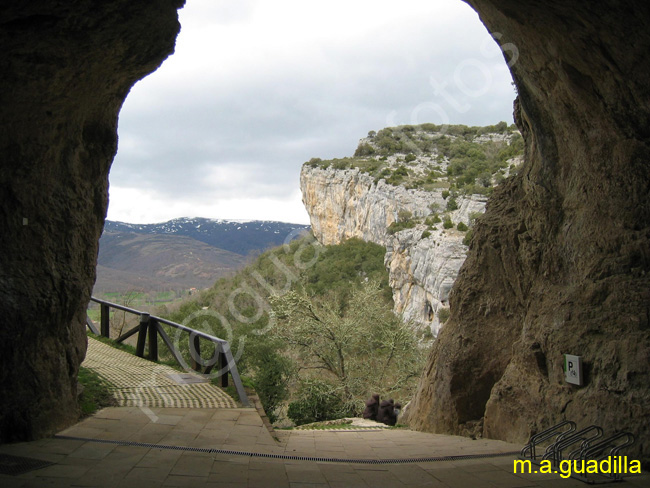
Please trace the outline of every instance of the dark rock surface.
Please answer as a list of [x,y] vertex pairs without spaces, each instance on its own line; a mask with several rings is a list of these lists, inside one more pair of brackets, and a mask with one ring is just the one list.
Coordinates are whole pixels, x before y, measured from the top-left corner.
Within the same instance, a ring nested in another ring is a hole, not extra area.
[[172,52],[179,27],[176,9],[183,5],[183,0],[72,0],[64,2],[44,0],[5,0],[0,10],[0,200],[0,402],[0,442],[36,438],[53,432],[77,419],[76,374],[86,351],[85,310],[95,277],[98,242],[105,216],[107,202],[108,172],[116,150],[118,112],[133,83],[154,70]]
[[[498,36],[515,78],[519,95],[515,116],[527,143],[526,162],[515,179],[502,186],[491,199],[475,233],[470,252],[451,294],[451,317],[440,334],[408,414],[411,427],[445,433],[472,433],[515,442],[525,442],[529,436],[567,417],[585,426],[595,422],[611,432],[617,429],[632,430],[639,440],[634,454],[650,460],[650,85],[650,4],[645,1],[612,1],[540,2],[529,0],[469,0],[490,30]],[[573,386],[564,382],[562,354],[582,355],[586,372],[584,387]],[[519,55],[512,59],[513,44]]]

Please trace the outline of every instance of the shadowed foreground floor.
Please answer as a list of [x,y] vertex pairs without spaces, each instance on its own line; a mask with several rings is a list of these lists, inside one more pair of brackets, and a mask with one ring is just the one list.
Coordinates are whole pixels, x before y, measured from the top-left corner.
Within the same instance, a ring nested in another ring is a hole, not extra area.
[[[562,479],[559,475],[513,474],[513,455],[432,461],[407,461],[415,459],[505,453],[519,450],[521,446],[496,441],[430,434],[399,429],[320,431],[268,431],[255,409],[208,409],[115,407],[106,409],[51,438],[33,442],[0,446],[0,453],[49,461],[52,465],[13,476],[0,474],[0,484],[3,488],[20,487],[168,487],[198,486],[221,487],[372,487],[376,486],[489,487],[586,487],[585,483],[572,479]],[[650,486],[650,475],[628,477],[625,486],[632,488]],[[394,461],[383,464],[381,460]]]

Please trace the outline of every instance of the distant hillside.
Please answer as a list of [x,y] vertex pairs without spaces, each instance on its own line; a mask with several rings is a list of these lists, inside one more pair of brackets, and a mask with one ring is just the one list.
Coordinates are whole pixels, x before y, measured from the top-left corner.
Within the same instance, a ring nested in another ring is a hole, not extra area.
[[131,232],[139,234],[172,235],[185,236],[218,248],[246,256],[259,253],[267,249],[283,244],[285,240],[291,233],[309,229],[309,225],[294,224],[271,221],[254,221],[244,222],[198,218],[178,218],[163,223],[151,224],[132,224],[109,221],[105,223],[104,232]]
[[100,240],[100,250],[98,260],[98,277],[94,292],[117,291],[127,289],[144,289],[142,290],[202,288],[210,286],[218,279],[245,265],[248,260],[241,255],[213,247],[188,237],[176,235],[146,235],[133,233],[105,231]]
[[211,287],[219,279],[241,268],[250,260],[251,256],[283,243],[291,232],[306,230],[308,226],[275,222],[240,222],[184,218],[158,224],[132,224],[107,221],[100,242],[96,283],[93,293],[123,292],[131,290],[153,291]]

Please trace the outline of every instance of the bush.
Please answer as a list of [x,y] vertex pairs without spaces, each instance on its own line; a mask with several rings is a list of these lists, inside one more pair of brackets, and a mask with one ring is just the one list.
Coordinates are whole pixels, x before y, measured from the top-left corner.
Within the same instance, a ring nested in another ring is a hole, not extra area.
[[431,236],[431,232],[427,230],[423,231],[423,232],[421,236],[421,239],[423,239],[427,238]]
[[407,209],[400,209],[398,212],[398,220],[401,221],[410,220],[413,216],[412,212]]
[[470,226],[473,226],[478,218],[480,218],[483,214],[483,212],[472,212],[469,214],[469,218]]
[[462,222],[459,222],[457,226],[457,230],[464,232],[465,232],[468,230],[468,226]]
[[344,159],[335,159],[337,160],[333,160],[333,164],[332,165],[334,169],[339,170],[348,169],[346,168],[350,167],[349,162]]
[[407,154],[405,158],[405,162],[408,163],[416,160],[416,156],[414,154],[410,153],[408,154]]
[[276,411],[289,396],[288,383],[288,379],[292,372],[291,361],[280,355],[273,346],[266,342],[266,347],[263,347],[252,355],[252,361],[255,371],[254,386],[267,415],[271,423],[277,422],[278,418]]
[[442,221],[437,213],[435,215],[427,217],[424,223],[429,226],[433,226],[437,223],[443,222]]
[[443,227],[446,229],[450,229],[453,227],[453,223],[450,218],[451,217],[446,217],[443,223]]
[[375,154],[375,149],[370,145],[366,143],[361,143],[357,148],[354,154],[355,157],[369,156]]
[[348,412],[345,411],[342,399],[335,393],[335,385],[321,380],[312,379],[303,381],[297,395],[297,400],[289,404],[288,409],[288,416],[296,425],[300,425],[345,417]]
[[469,246],[473,235],[473,231],[471,228],[465,235],[462,242],[463,242],[464,245]]
[[390,177],[386,178],[386,182],[391,185],[396,186],[400,184],[403,180],[405,178],[409,176],[408,171],[403,165],[399,165],[393,172]]
[[450,315],[450,310],[446,308],[442,308],[438,310],[438,318],[440,323],[443,324],[447,321]]
[[387,229],[388,235],[393,235],[398,232],[406,229],[410,229],[415,227],[416,223],[410,219],[405,221],[398,221],[391,223]]
[[442,198],[446,200],[450,195],[450,192],[447,190],[443,190],[441,194]]
[[446,207],[447,211],[453,211],[458,209],[459,207],[456,198],[452,196],[448,198]]
[[311,158],[307,164],[311,167],[315,167],[319,166],[322,162],[322,159],[320,158]]

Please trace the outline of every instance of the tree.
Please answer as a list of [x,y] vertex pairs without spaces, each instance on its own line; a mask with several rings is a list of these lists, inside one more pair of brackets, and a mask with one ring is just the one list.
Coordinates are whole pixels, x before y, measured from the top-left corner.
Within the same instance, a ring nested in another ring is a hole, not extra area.
[[[113,314],[110,321],[110,328],[117,333],[117,337],[121,336],[126,329],[137,324],[136,316],[132,314],[128,314],[124,311],[116,311]],[[120,300],[120,304],[126,307],[132,308],[139,297],[143,295],[143,290],[130,289],[123,293]]]
[[270,297],[272,312],[276,320],[273,334],[285,343],[302,366],[299,372],[304,382],[313,380],[314,374],[326,384],[331,385],[330,394],[341,399],[344,411],[353,414],[359,413],[365,399],[375,392],[386,395],[409,395],[413,389],[422,364],[423,356],[413,329],[395,315],[382,297],[379,285],[372,280],[355,287],[346,308],[336,308],[337,300],[310,297],[303,292],[293,290],[283,295]]

